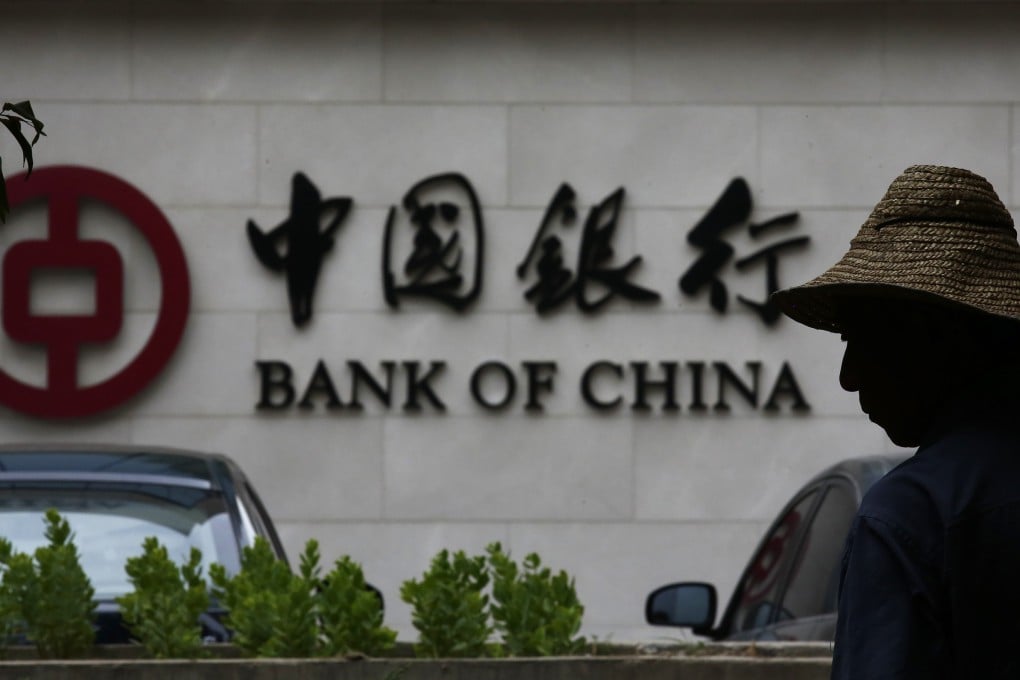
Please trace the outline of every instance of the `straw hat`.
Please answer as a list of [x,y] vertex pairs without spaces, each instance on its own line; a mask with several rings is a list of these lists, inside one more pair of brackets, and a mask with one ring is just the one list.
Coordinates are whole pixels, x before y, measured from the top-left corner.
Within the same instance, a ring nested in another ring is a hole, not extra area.
[[987,180],[967,170],[941,166],[915,165],[896,178],[851,243],[849,251],[828,271],[803,285],[776,292],[771,299],[791,318],[810,327],[836,332],[844,332],[838,312],[838,300],[851,296],[860,297],[914,299],[986,313],[998,317],[1020,321],[1020,248],[1012,218]]

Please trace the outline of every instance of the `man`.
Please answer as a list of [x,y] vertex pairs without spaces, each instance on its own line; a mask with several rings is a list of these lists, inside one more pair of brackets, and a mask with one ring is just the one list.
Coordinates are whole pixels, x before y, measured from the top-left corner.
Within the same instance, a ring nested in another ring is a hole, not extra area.
[[841,334],[846,343],[839,383],[858,394],[862,410],[900,446],[918,447],[917,453],[878,482],[866,496],[852,525],[844,553],[832,678],[840,679],[931,678],[1020,679],[1020,451],[1020,248],[1010,215],[986,180],[964,169],[914,165],[894,180],[839,262],[821,276],[801,286],[775,293],[775,301],[788,316],[809,326]]

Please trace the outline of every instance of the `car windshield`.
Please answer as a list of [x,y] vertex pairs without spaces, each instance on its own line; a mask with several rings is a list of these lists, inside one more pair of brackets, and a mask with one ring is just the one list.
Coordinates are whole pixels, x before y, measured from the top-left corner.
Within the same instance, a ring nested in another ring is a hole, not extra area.
[[166,547],[171,558],[181,564],[187,560],[192,546],[201,550],[203,574],[208,576],[209,564],[219,562],[232,574],[239,568],[239,550],[228,512],[221,493],[212,489],[161,483],[77,481],[20,481],[0,484],[0,535],[11,541],[15,550],[30,553],[46,543],[44,516],[47,509],[54,508],[69,522],[83,567],[91,581],[98,600],[108,600],[133,590],[123,567],[129,557],[141,554],[144,538],[154,536]]

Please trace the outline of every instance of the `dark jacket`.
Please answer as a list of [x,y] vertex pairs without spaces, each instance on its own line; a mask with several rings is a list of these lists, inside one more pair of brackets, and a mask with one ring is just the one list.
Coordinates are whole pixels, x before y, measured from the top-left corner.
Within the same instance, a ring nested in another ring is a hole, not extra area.
[[879,481],[866,496],[851,529],[844,557],[832,678],[843,680],[881,680],[887,678],[931,678],[1020,679],[1020,403],[1001,403],[968,407],[965,412],[942,423],[916,454]]

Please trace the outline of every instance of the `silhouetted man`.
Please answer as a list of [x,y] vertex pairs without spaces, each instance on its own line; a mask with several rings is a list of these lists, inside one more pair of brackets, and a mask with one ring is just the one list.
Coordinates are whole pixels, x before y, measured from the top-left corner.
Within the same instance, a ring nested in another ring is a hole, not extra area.
[[895,179],[838,264],[802,286],[775,293],[774,300],[788,316],[809,326],[841,334],[847,344],[839,379],[844,388],[858,393],[862,410],[900,446],[918,447],[917,453],[878,482],[866,496],[851,528],[844,553],[832,678],[878,680],[889,678],[1020,678],[1020,654],[1014,647],[1020,619],[1020,248],[1010,215],[986,180],[966,170],[936,166],[913,166]]

